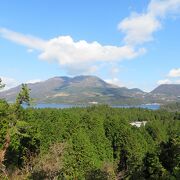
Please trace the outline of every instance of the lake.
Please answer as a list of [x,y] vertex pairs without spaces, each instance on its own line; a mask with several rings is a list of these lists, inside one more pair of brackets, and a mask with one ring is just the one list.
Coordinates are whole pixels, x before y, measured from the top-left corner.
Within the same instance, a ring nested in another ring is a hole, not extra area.
[[[79,105],[63,104],[50,104],[40,103],[35,105],[32,107],[37,108],[54,108],[61,109],[65,108],[80,107],[86,107],[86,105]],[[161,107],[160,106],[159,104],[144,104],[140,105],[131,106],[125,105],[117,105],[113,106],[113,105],[110,107],[119,108],[141,108],[153,110],[157,110]]]

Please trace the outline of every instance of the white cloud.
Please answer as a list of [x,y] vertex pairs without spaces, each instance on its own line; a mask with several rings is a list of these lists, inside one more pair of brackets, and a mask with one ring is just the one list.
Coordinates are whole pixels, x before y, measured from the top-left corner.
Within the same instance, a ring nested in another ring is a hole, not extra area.
[[12,78],[1,76],[0,77],[1,79],[3,84],[5,84],[5,87],[0,91],[5,90],[6,90],[14,87],[18,85],[19,83],[19,82]]
[[51,39],[47,41],[31,36],[22,34],[3,28],[1,28],[0,31],[1,36],[5,38],[28,47],[29,48],[40,50],[41,54],[38,56],[42,59],[47,60],[58,60],[58,62],[62,65],[71,64],[71,63],[75,64],[80,62],[105,61],[110,61],[126,59],[130,59],[135,57],[138,55],[143,53],[145,51],[142,49],[138,50],[140,51],[135,51],[133,47],[128,46],[124,46],[120,47],[116,46],[112,46],[108,45],[104,46],[99,43],[95,41],[89,43],[84,40],[81,40],[76,42],[69,36],[61,36]]
[[32,51],[32,49],[38,50],[40,52],[39,57],[40,59],[51,62],[52,61],[57,61],[60,65],[62,67],[66,70],[70,72],[77,72],[77,70],[80,70],[79,73],[87,72],[95,70],[94,65],[99,62],[100,63],[118,62],[127,59],[132,59],[145,53],[145,49],[141,48],[137,50],[129,45],[119,46],[103,45],[95,41],[93,42],[88,42],[84,40],[75,41],[69,36],[61,36],[48,40],[44,40],[32,36],[26,35],[9,30],[4,28],[0,28],[0,34],[2,37],[25,46]]
[[31,80],[26,81],[27,85],[29,83],[35,83],[43,81],[40,79],[33,79]]
[[31,49],[27,49],[28,54],[29,53],[31,53],[35,50]]
[[159,85],[166,84],[172,84],[172,81],[168,79],[162,79],[164,80],[160,80],[156,83]]
[[120,47],[116,46],[110,46],[108,45],[104,46],[97,42],[93,42],[89,43],[83,40],[78,41],[76,42],[69,36],[59,36],[61,37],[54,38],[48,41],[47,45],[42,53],[38,56],[42,59],[46,60],[50,60],[57,59],[60,64],[63,65],[73,64],[86,63],[101,61],[103,62],[108,61],[106,62],[113,61],[119,61],[123,59],[131,59],[143,53],[142,49],[136,52],[132,47],[128,46],[124,46]]
[[69,36],[61,36],[47,40],[43,40],[39,38],[15,32],[4,28],[0,28],[0,36],[7,39],[25,46],[32,52],[32,50],[36,50],[40,52],[39,57],[40,59],[51,62],[54,61],[59,63],[61,67],[62,67],[69,72],[75,72],[79,71],[79,73],[88,72],[92,72],[96,70],[95,65],[97,63],[103,63],[118,62],[127,59],[132,59],[145,53],[145,49],[141,48],[137,50],[135,48],[126,45],[122,46],[103,45],[95,41],[93,42],[88,42],[84,40],[75,41]]
[[155,18],[149,14],[140,14],[134,13],[129,16],[131,17],[126,18],[120,23],[118,27],[122,32],[126,34],[124,40],[126,44],[134,45],[138,44],[142,44],[149,41],[153,40],[152,33],[161,28],[160,22]]
[[167,75],[166,77],[169,77],[163,80],[160,80],[156,83],[160,85],[161,84],[180,84],[180,68],[173,68],[175,69],[171,69]]
[[42,49],[44,48],[45,44],[46,44],[44,40],[41,39],[30,35],[26,35],[12,31],[8,29],[4,28],[0,28],[0,35],[4,38],[10,40],[19,44],[27,46],[28,48],[41,50]]
[[128,45],[133,45],[142,44],[146,42],[154,40],[153,39],[153,33],[159,30],[162,26],[161,22],[164,17],[169,14],[174,14],[179,13],[180,7],[180,0],[151,0],[145,12],[143,13],[133,13],[128,17],[121,21],[118,26],[118,29],[122,31],[125,35],[124,42]]
[[180,84],[180,79],[165,79],[164,80],[160,80],[156,83],[159,85],[164,84]]
[[143,13],[131,13],[130,16],[124,19],[120,22],[118,26],[119,30],[125,34],[124,40],[125,44],[121,46],[103,45],[96,41],[92,42],[88,42],[84,40],[75,41],[71,36],[61,36],[46,40],[36,37],[15,32],[4,28],[0,28],[0,36],[16,43],[26,46],[29,52],[36,50],[39,52],[39,58],[46,61],[53,62],[58,62],[60,66],[70,74],[72,75],[79,74],[95,73],[98,71],[97,64],[99,65],[102,64],[117,63],[123,60],[132,59],[137,57],[145,53],[146,49],[142,47],[137,46],[149,41],[153,41],[153,33],[160,29],[162,26],[162,21],[167,15],[171,14],[175,14],[179,13],[180,7],[180,0],[151,0],[146,9]]
[[[1,81],[2,79],[2,84],[5,84],[5,87],[2,89],[0,91],[2,91],[10,89],[19,85],[23,83],[21,82],[20,82],[13,78],[9,77],[0,76]],[[40,79],[31,79],[33,80],[29,80],[24,83],[35,83],[43,81]]]
[[151,1],[148,6],[148,12],[154,16],[163,18],[164,17],[168,14],[175,14],[180,12],[178,12],[180,8],[180,0],[151,0]]
[[180,68],[176,68],[178,69],[174,69],[170,70],[170,72],[168,74],[169,77],[180,77]]
[[106,82],[120,87],[124,87],[125,86],[124,83],[123,83],[117,78],[113,78],[111,79],[107,79],[105,80]]

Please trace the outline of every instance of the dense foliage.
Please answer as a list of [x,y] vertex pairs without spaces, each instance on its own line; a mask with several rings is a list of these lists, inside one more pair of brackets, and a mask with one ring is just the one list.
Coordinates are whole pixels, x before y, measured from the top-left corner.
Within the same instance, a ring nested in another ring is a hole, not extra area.
[[180,101],[177,102],[169,103],[161,106],[161,109],[164,109],[171,112],[180,112]]
[[[2,151],[7,140],[7,133],[10,137],[10,143],[5,154],[5,157],[0,165],[1,177],[12,179],[100,179],[104,180],[107,179],[180,179],[180,168],[179,164],[180,160],[180,112],[173,113],[162,110],[153,111],[151,110],[131,108],[130,109],[112,108],[105,105],[82,108],[56,109],[40,109],[28,108],[24,109],[19,105],[23,102],[29,102],[26,86],[25,89],[21,91],[15,104],[8,104],[6,101],[0,100],[0,149]],[[146,125],[139,128],[129,123],[136,121],[147,121]]]

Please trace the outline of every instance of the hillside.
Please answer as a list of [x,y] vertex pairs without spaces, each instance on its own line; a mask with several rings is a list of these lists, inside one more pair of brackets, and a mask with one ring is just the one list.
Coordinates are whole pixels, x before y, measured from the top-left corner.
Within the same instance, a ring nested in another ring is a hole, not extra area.
[[156,94],[162,94],[170,96],[180,96],[180,84],[163,84],[154,89],[151,93]]
[[[101,79],[95,76],[77,76],[72,78],[68,77],[55,77],[44,81],[31,84],[28,84],[28,86],[31,90],[31,97],[35,99],[36,102],[57,103],[68,103],[72,104],[87,103],[94,103],[99,102],[97,103],[118,104],[126,104],[139,103],[141,98],[145,93],[139,89],[135,88],[133,89],[129,89],[124,87],[120,87],[107,83]],[[0,93],[0,98],[4,98],[10,101],[14,101],[16,96],[19,91],[21,86],[16,87]]]
[[[62,76],[61,78],[57,76],[44,81],[39,82],[35,83],[29,83],[28,86],[31,90],[30,94],[36,103],[54,103],[77,104],[94,104],[99,103],[119,105],[125,105],[125,104],[129,105],[147,103],[160,103],[164,104],[170,102],[179,101],[180,93],[180,84],[165,84],[159,86],[149,93],[146,93],[141,90],[137,88],[129,89],[125,87],[120,87],[110,84],[95,76],[86,76],[66,77]],[[17,86],[17,87],[10,89],[6,91],[0,92],[0,98],[4,98],[9,101],[14,101],[19,91],[20,91],[21,85]]]
[[156,102],[165,104],[171,102],[175,102],[180,100],[180,84],[164,84],[162,85],[161,85],[156,88],[152,91],[146,95],[146,100],[152,102]]

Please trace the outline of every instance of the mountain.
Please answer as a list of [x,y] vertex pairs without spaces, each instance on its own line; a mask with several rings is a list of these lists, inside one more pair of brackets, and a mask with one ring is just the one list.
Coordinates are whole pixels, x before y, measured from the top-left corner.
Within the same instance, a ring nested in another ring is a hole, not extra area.
[[147,94],[145,98],[147,102],[151,102],[151,103],[153,102],[165,104],[171,102],[176,102],[180,100],[180,84],[164,84],[162,85],[161,85],[154,89],[154,90]]
[[[139,89],[135,88],[133,89],[129,89],[124,87],[120,87],[107,83],[101,79],[95,76],[77,76],[72,78],[70,77],[55,77],[42,82],[32,83],[28,84],[28,86],[31,90],[30,96],[38,103],[62,103],[79,104],[96,103],[119,104],[127,104],[140,103],[145,93]],[[6,91],[0,92],[0,98],[4,98],[10,101],[14,101],[17,95],[20,90],[21,86],[20,85],[16,87]]]
[[180,84],[163,84],[154,89],[151,93],[154,94],[162,94],[170,96],[180,96]]
[[[91,104],[101,103],[119,105],[125,105],[125,104],[129,105],[147,103],[163,103],[176,101],[180,101],[180,84],[165,84],[159,86],[149,93],[146,93],[141,90],[137,88],[129,89],[125,87],[120,87],[110,84],[95,76],[86,76],[66,77],[54,77],[47,80],[35,83],[29,83],[28,86],[31,90],[30,95],[36,103],[55,103],[78,104]],[[14,101],[21,88],[21,85],[13,88],[5,91],[0,92],[0,98],[4,98],[8,101]]]

